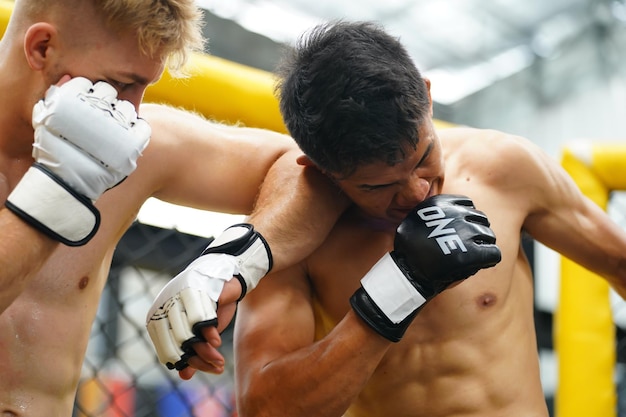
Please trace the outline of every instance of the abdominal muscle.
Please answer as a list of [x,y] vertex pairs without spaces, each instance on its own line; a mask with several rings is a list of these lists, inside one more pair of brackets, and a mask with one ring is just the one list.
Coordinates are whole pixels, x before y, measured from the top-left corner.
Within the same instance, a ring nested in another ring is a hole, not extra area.
[[[489,280],[495,277],[495,270],[490,270],[441,294],[422,309],[400,342],[392,345],[365,387],[347,412],[344,417],[381,417],[385,416],[438,417],[491,417],[502,416],[547,417],[548,413],[540,381],[538,360],[532,310],[532,285],[529,276],[516,276],[510,283],[510,287],[489,285]],[[317,304],[318,336],[329,330],[332,321]]]

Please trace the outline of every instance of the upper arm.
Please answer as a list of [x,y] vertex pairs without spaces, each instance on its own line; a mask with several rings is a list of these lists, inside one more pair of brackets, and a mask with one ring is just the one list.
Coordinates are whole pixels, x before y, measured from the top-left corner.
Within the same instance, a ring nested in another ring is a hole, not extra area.
[[310,345],[314,341],[315,323],[310,285],[302,265],[298,264],[277,272],[273,272],[262,280],[254,291],[250,292],[239,305],[236,318],[234,342],[236,377],[241,380],[260,371],[264,366],[288,353]]
[[626,234],[598,205],[582,194],[578,186],[558,162],[549,157],[533,145],[526,145],[523,152],[519,152],[521,178],[529,191],[526,197],[530,202],[530,211],[523,226],[534,238],[572,260],[616,283],[618,279],[626,281],[623,264],[626,251]]
[[53,252],[58,247],[59,243],[44,234],[18,217],[8,209],[2,207],[0,211],[0,228],[3,238],[0,247],[0,315],[17,298]]
[[245,214],[250,214],[260,186],[273,163],[288,151],[298,148],[289,136],[267,130],[225,125],[207,120],[196,114],[166,106],[145,104],[141,109],[141,114],[152,126],[152,138],[144,156],[149,163],[153,178],[157,178],[157,183],[153,185],[155,197],[171,202],[209,210]]

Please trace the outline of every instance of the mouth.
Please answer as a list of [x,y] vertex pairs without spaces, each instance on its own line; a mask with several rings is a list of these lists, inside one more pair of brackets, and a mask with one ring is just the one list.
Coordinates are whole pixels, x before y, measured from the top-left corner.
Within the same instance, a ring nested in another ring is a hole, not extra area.
[[399,220],[403,220],[404,219],[412,212],[412,208],[398,208],[392,210],[392,215],[395,219]]
[[436,195],[436,191],[435,193],[432,188],[424,199],[415,203],[415,205],[411,207],[398,207],[391,210],[393,214],[403,218],[401,219],[403,219],[411,213],[417,205],[421,204],[422,202],[435,195]]
[[434,183],[430,185],[430,186],[428,194],[426,195],[423,201],[429,198],[434,196],[434,195],[438,194],[437,189],[437,188]]

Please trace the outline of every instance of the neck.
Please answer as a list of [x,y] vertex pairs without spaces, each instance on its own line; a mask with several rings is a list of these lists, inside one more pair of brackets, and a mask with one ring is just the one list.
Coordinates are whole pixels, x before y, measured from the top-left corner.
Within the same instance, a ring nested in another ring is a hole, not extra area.
[[364,212],[356,206],[351,207],[344,215],[352,219],[358,223],[359,227],[364,227],[368,229],[383,232],[395,233],[397,227],[400,224],[385,218],[375,217]]

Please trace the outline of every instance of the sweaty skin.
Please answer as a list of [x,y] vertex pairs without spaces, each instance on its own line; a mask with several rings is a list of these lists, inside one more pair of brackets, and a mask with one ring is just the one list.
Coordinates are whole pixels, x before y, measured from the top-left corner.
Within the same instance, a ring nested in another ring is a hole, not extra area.
[[[274,268],[279,269],[300,260],[322,240],[341,212],[342,200],[324,177],[294,163],[299,152],[291,137],[264,130],[220,125],[190,113],[158,105],[140,105],[146,88],[162,76],[169,52],[158,50],[170,34],[171,48],[181,51],[175,43],[193,40],[192,29],[184,31],[185,21],[194,15],[191,0],[171,2],[134,2],[141,10],[129,10],[119,1],[111,13],[115,24],[117,10],[143,22],[161,19],[148,37],[154,49],[140,47],[135,29],[109,28],[93,6],[104,2],[58,0],[21,0],[16,3],[4,36],[0,40],[0,233],[0,403],[0,417],[70,417],[92,325],[115,247],[147,198],[154,197],[173,203],[212,211],[254,215],[253,223],[276,253]],[[22,221],[4,207],[4,202],[34,161],[32,155],[33,140],[32,109],[50,87],[61,80],[81,76],[93,81],[106,81],[118,91],[118,99],[131,102],[153,128],[150,143],[137,162],[137,169],[119,185],[106,192],[95,203],[101,214],[101,225],[95,237],[86,246],[70,248],[53,241]],[[191,362],[196,369],[216,373],[224,372],[224,358],[216,348],[220,342],[218,331],[213,327],[204,333],[208,342],[193,345],[198,354]],[[225,327],[232,317],[241,289],[237,279],[226,283],[217,314],[220,326]],[[166,5],[184,6],[186,12],[178,20],[168,13]],[[297,228],[287,227],[302,216],[312,219],[311,223]],[[284,190],[276,185],[292,184]],[[155,8],[167,15],[153,14]],[[267,208],[259,215],[253,210]]]
[[[102,215],[101,227],[95,238],[84,247],[72,248],[60,244],[19,296],[0,316],[0,415],[35,416],[70,416],[84,355],[101,293],[106,281],[113,252],[118,241],[134,219],[143,202],[151,195],[175,202],[218,210],[246,213],[250,211],[260,179],[240,173],[239,164],[246,166],[250,173],[266,170],[271,162],[290,146],[288,141],[279,145],[285,138],[280,135],[253,129],[233,128],[214,125],[199,118],[157,106],[145,106],[141,112],[152,124],[154,133],[150,145],[139,160],[137,170],[119,186],[106,192],[96,204]],[[222,174],[211,179],[199,173],[209,165]],[[237,187],[222,187],[225,177],[238,175]],[[191,175],[184,180],[176,175],[184,169]],[[238,162],[230,167],[216,167],[224,161]],[[186,149],[180,159],[174,159],[175,150]],[[191,181],[194,172],[203,180],[201,184]],[[269,146],[263,139],[271,139],[277,146]],[[221,372],[223,364],[214,369]],[[199,159],[193,155],[207,155]],[[7,199],[4,193],[0,199]]]
[[[356,207],[344,214],[323,245],[301,264],[279,272],[261,284],[239,307],[235,335],[235,360],[239,412],[242,417],[256,416],[435,417],[500,417],[504,416],[549,417],[541,385],[533,315],[533,278],[521,245],[522,231],[608,279],[622,296],[626,295],[624,262],[625,236],[598,207],[582,197],[574,183],[558,165],[527,140],[493,131],[454,127],[434,133],[428,138],[435,144],[423,164],[413,172],[412,167],[425,153],[428,145],[422,142],[406,167],[373,164],[357,172],[354,183],[396,183],[389,189],[369,190],[379,194],[379,206],[368,205],[369,213],[384,212],[390,222],[376,221]],[[350,310],[349,299],[368,270],[386,251],[392,250],[396,212],[436,193],[469,195],[478,209],[486,212],[502,253],[502,261],[494,268],[486,269],[438,295],[421,310],[399,343],[391,343],[371,330]],[[358,203],[361,194],[350,195]]]

